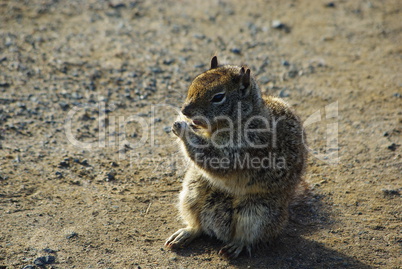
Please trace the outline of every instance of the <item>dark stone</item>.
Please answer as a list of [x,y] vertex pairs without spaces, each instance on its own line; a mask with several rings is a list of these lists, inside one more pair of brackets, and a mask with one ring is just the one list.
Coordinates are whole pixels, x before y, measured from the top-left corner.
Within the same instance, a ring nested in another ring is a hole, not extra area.
[[174,63],[176,61],[173,59],[165,59],[164,61],[163,59],[163,64],[166,65],[170,65]]
[[288,73],[288,77],[291,78],[295,78],[298,74],[298,70],[294,69],[290,70]]
[[89,85],[88,84],[88,89],[92,91],[95,91],[96,90],[96,86],[94,82],[95,81],[91,81]]
[[160,74],[164,72],[164,70],[163,70],[159,67],[155,66],[157,67],[151,67],[148,69],[152,70],[150,71],[156,74]]
[[0,82],[0,87],[4,87],[7,88],[11,86],[10,83],[6,82]]
[[95,118],[90,116],[88,113],[84,113],[80,118],[81,121],[85,121],[94,120]]
[[285,33],[289,33],[291,29],[290,28],[289,26],[285,24],[278,20],[274,20],[271,25],[271,27],[275,29],[284,31]]
[[78,236],[79,235],[75,232],[72,232],[67,235],[66,236],[67,239],[70,239]]
[[394,151],[401,145],[398,145],[394,143],[392,143],[392,144],[388,146],[388,149],[392,151]]
[[371,228],[374,230],[385,230],[385,227],[380,225],[377,225]]
[[68,168],[69,166],[69,162],[67,161],[62,161],[59,163],[59,167],[64,168]]
[[394,196],[400,196],[400,191],[398,190],[393,190],[383,189],[382,191],[384,195],[385,196],[389,196],[387,197]]
[[110,7],[115,9],[126,8],[126,4],[124,3],[114,3],[110,2],[109,4],[109,8]]
[[83,99],[83,97],[80,93],[76,92],[74,92],[71,94],[71,98],[78,100]]
[[65,102],[59,102],[59,104],[61,108],[63,111],[67,111],[70,107],[70,105]]
[[202,40],[206,38],[207,37],[203,34],[194,34],[193,37],[197,39]]
[[233,48],[229,50],[231,51],[231,52],[235,54],[241,54],[241,49],[237,48]]
[[110,181],[115,180],[116,173],[114,169],[113,169],[108,173],[106,174],[107,178],[106,177],[106,181]]
[[40,257],[36,259],[35,258],[34,264],[38,266],[43,266],[47,264],[51,264],[55,262],[55,256],[42,256],[44,257]]
[[281,98],[285,98],[290,96],[290,94],[285,91],[287,90],[283,89],[282,89],[279,94],[280,99]]

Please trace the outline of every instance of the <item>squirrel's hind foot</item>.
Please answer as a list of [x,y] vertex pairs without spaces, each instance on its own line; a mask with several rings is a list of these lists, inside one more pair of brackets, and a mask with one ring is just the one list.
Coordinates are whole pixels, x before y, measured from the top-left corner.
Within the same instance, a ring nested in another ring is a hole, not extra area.
[[182,247],[188,244],[200,235],[200,231],[192,228],[182,228],[177,231],[172,235],[169,237],[165,243],[165,247],[166,246],[173,249],[173,248]]
[[244,248],[246,249],[249,256],[250,258],[251,256],[251,246],[247,245],[247,247],[240,243],[230,243],[226,245],[219,251],[219,255],[221,255],[227,258],[231,258],[232,259],[237,258]]

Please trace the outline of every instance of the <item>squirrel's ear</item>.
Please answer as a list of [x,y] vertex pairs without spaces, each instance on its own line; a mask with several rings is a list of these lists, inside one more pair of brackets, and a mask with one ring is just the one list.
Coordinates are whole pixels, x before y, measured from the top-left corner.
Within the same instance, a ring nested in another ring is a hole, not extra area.
[[213,56],[213,58],[211,60],[211,68],[209,69],[214,69],[218,67],[218,61],[217,56]]
[[247,69],[246,72],[243,66],[240,71],[241,76],[242,76],[241,80],[241,84],[240,88],[243,94],[243,96],[247,95],[249,91],[249,89],[248,89],[250,85],[251,77],[250,73],[251,73],[250,69]]

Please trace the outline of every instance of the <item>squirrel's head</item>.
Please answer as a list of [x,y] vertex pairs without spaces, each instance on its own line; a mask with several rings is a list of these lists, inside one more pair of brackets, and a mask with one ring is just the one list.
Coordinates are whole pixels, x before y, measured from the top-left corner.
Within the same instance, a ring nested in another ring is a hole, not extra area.
[[215,55],[211,61],[211,68],[207,71],[197,76],[191,84],[189,88],[186,100],[181,109],[182,114],[192,121],[193,125],[202,128],[212,127],[214,129],[219,122],[233,120],[240,113],[242,113],[241,117],[247,116],[253,110],[253,106],[257,106],[261,97],[260,91],[248,68],[229,65],[218,65],[218,61]]

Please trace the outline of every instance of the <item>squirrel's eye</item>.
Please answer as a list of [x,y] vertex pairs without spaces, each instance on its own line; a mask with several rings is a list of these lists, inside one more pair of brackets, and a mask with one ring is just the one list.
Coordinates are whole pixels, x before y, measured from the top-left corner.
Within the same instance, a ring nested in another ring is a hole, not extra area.
[[211,102],[216,103],[222,103],[225,99],[225,93],[217,93],[219,94],[215,94],[211,100]]

